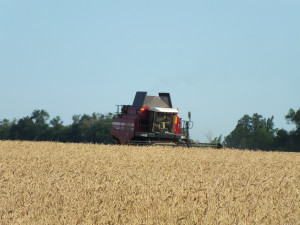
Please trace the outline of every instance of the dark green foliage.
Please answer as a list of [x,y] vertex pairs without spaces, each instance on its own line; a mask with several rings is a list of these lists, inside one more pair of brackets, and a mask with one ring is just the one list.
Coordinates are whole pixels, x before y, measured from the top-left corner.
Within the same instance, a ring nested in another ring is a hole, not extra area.
[[5,119],[1,121],[0,122],[0,137],[3,139],[9,139],[9,135],[12,124],[13,124],[15,123],[8,121],[10,120]]
[[289,143],[290,136],[288,132],[286,130],[280,129],[281,130],[277,130],[276,135],[276,137],[274,139],[274,143],[278,150],[284,151],[288,147]]
[[289,123],[292,123],[296,125],[296,130],[298,130],[299,132],[300,128],[300,109],[299,109],[296,111],[295,111],[292,109],[290,109],[288,113],[285,117]]
[[285,117],[287,119],[288,123],[291,123],[295,125],[296,127],[295,129],[289,132],[289,138],[288,138],[286,146],[287,146],[286,150],[288,150],[300,152],[300,109],[299,109],[296,111],[292,109],[290,109],[288,113]]
[[106,115],[93,113],[92,116],[84,114],[83,116],[79,115],[73,115],[73,123],[64,127],[63,122],[59,116],[55,117],[48,123],[50,116],[45,110],[34,110],[31,116],[28,116],[16,121],[11,122],[6,119],[0,121],[0,139],[5,140],[9,139],[12,140],[24,140],[47,141],[72,142],[106,143],[111,143],[112,140],[110,132],[113,115],[110,113]]
[[103,143],[112,143],[112,138],[110,132],[111,127],[111,123],[113,116],[114,115],[110,113],[106,115],[93,113],[92,116],[91,116],[84,114],[83,116],[77,115],[73,116],[73,124],[69,127],[72,139],[72,142],[82,142]]
[[259,114],[255,113],[252,117],[245,115],[239,120],[237,125],[233,131],[225,138],[225,145],[229,147],[245,149],[254,149],[269,150],[273,149],[273,142],[275,130],[274,129],[273,117],[265,119]]
[[275,129],[274,126],[273,117],[266,119],[260,115],[256,113],[251,117],[248,115],[244,115],[238,122],[235,128],[229,135],[225,137],[223,144],[229,147],[244,149],[276,150],[283,151],[293,151],[300,152],[300,109],[296,111],[290,109],[288,114],[285,117],[289,123],[292,123],[296,125],[296,129],[289,132],[285,130],[281,129]]

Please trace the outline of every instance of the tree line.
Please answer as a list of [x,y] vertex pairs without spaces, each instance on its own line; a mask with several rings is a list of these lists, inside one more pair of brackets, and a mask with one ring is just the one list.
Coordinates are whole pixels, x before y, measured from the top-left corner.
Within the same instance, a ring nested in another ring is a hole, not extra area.
[[245,115],[238,121],[235,128],[229,135],[224,138],[223,144],[227,147],[237,148],[242,149],[251,149],[270,150],[289,151],[300,152],[300,108],[296,111],[291,108],[285,117],[288,123],[296,125],[292,131],[287,131],[283,129],[278,129],[274,127],[273,116],[270,118],[263,118],[263,116],[255,113],[251,116]]
[[[75,142],[102,143],[109,144],[113,142],[110,132],[112,121],[114,114],[110,113],[106,114],[93,113],[92,115],[74,115],[72,124],[68,125],[64,125],[60,117],[56,116],[50,120],[50,116],[48,112],[44,110],[34,110],[31,115],[22,118],[18,120],[15,119],[11,121],[4,119],[0,122],[0,140],[25,140],[44,141]],[[246,115],[239,119],[235,128],[229,135],[224,138],[223,145],[227,147],[243,149],[249,149],[291,151],[300,152],[300,109],[296,110],[290,109],[288,113],[285,117],[288,123],[294,124],[295,128],[291,131],[287,131],[283,129],[277,129],[274,125],[274,117],[268,118],[263,118],[263,116],[255,113],[252,116]],[[221,142],[222,137],[220,136],[213,139],[211,143],[217,143]]]
[[113,115],[112,113],[104,114],[94,113],[91,115],[83,114],[85,115],[74,115],[72,125],[64,125],[63,122],[58,115],[49,121],[50,117],[49,113],[44,110],[34,110],[30,116],[27,116],[17,120],[10,121],[7,119],[0,121],[0,140],[22,140],[45,141],[72,142],[79,143],[79,142],[100,143],[112,143],[112,138],[110,132]]

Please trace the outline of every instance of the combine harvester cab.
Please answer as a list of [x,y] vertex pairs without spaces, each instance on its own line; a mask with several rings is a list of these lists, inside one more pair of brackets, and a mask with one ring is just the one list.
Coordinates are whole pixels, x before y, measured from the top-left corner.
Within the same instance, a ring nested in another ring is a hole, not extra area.
[[180,117],[178,117],[178,109],[173,108],[170,95],[169,93],[159,93],[159,96],[147,96],[147,92],[137,92],[132,105],[118,105],[117,116],[112,121],[112,127],[111,132],[115,143],[120,144],[147,145],[159,144],[160,145],[186,145],[190,146],[195,144],[190,141],[188,132],[191,127],[192,121],[182,121]]

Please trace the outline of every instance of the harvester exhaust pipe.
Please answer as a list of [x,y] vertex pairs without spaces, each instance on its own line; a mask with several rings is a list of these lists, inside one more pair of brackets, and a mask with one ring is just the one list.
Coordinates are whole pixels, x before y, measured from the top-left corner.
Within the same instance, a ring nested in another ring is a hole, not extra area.
[[189,110],[188,115],[188,119],[190,120],[186,121],[186,131],[188,144],[191,143],[189,132],[189,128],[190,130],[192,128],[191,113]]

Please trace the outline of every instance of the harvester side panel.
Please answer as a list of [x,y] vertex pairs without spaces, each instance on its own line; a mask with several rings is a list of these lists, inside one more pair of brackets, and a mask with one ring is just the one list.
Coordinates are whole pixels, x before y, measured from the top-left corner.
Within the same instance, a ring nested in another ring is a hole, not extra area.
[[136,121],[136,108],[134,107],[129,107],[127,113],[125,114],[123,114],[118,117],[113,119],[112,123],[112,127],[111,132],[112,136],[119,140],[120,142],[120,144],[125,144],[134,137],[135,133]]

